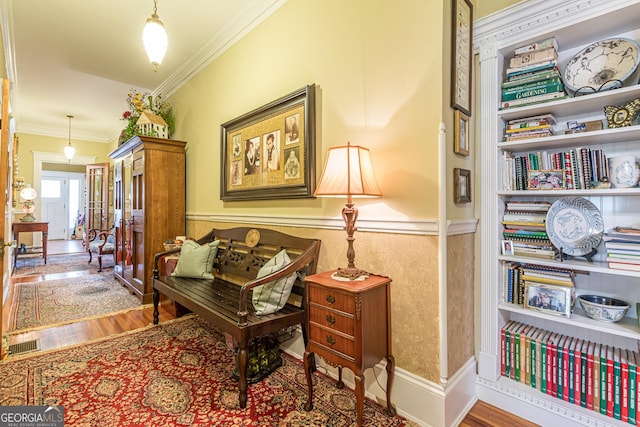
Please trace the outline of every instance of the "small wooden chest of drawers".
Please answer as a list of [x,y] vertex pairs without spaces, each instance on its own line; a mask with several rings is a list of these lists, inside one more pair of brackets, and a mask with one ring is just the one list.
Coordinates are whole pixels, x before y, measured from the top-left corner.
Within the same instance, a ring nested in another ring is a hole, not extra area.
[[304,357],[304,362],[308,388],[308,399],[305,409],[311,411],[313,393],[311,375],[316,368],[314,354],[321,356],[328,364],[338,367],[339,376],[337,386],[342,389],[342,367],[349,368],[354,374],[358,426],[362,426],[362,415],[364,403],[364,371],[374,366],[382,359],[386,359],[387,383],[386,391],[387,409],[391,415],[395,415],[395,409],[391,403],[390,398],[394,372],[394,361],[391,348],[390,291],[391,279],[382,276],[370,275],[366,280],[340,281],[332,278],[333,271],[307,276],[308,341]]

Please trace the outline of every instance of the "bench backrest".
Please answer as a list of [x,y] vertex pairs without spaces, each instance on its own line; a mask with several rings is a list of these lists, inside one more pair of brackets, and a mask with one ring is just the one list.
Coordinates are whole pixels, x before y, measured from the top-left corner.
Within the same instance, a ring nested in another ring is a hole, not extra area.
[[[315,243],[317,248],[313,262],[307,265],[302,272],[303,277],[308,275],[315,274],[319,253],[320,241],[316,239],[310,239],[297,237],[273,230],[251,227],[239,227],[230,229],[214,229],[209,233],[198,240],[200,244],[206,243],[216,240],[220,240],[216,257],[213,266],[213,275],[233,281],[234,277],[249,280],[255,279],[260,268],[284,248],[292,261]],[[304,282],[298,278],[294,286],[293,293],[303,295]]]

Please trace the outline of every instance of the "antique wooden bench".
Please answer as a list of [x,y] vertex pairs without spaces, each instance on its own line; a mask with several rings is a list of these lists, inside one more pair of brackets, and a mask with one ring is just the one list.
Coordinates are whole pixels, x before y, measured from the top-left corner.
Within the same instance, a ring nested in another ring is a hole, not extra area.
[[[247,386],[248,345],[251,340],[298,324],[302,325],[303,338],[306,346],[307,339],[305,301],[306,291],[304,277],[315,273],[320,249],[320,240],[300,238],[272,230],[246,227],[221,230],[215,229],[197,241],[200,245],[220,240],[212,271],[214,280],[160,275],[159,263],[161,258],[181,250],[176,249],[155,254],[153,274],[153,284],[154,324],[158,324],[160,293],[172,300],[178,310],[185,309],[199,315],[216,327],[232,336],[237,346],[237,361],[240,408],[246,408]],[[273,314],[257,315],[251,301],[252,288],[289,275],[298,273],[289,300],[283,308]],[[255,279],[260,268],[284,248],[291,259],[291,264],[259,279]]]

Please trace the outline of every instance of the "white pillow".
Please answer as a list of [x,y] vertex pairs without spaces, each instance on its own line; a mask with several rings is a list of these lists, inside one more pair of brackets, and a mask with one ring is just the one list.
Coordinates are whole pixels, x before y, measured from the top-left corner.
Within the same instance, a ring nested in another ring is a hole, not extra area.
[[[272,314],[284,307],[289,297],[296,278],[295,272],[290,275],[254,288],[252,298],[253,305],[258,315]],[[277,254],[262,267],[257,274],[257,279],[279,270],[289,264],[291,261],[285,250],[283,250]]]

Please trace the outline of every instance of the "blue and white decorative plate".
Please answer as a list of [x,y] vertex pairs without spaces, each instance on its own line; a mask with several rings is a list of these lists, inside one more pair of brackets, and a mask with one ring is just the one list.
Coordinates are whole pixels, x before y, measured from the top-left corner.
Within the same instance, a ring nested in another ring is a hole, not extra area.
[[639,47],[636,41],[624,38],[613,38],[599,41],[588,46],[572,58],[564,69],[562,77],[566,87],[573,91],[589,86],[599,89],[604,83],[614,80],[619,80],[624,83],[637,69],[639,62]]
[[573,256],[580,256],[588,254],[600,244],[604,230],[604,226],[601,214],[595,205],[585,198],[571,196],[559,199],[553,203],[547,214],[546,221],[546,231],[552,244],[565,254]]

